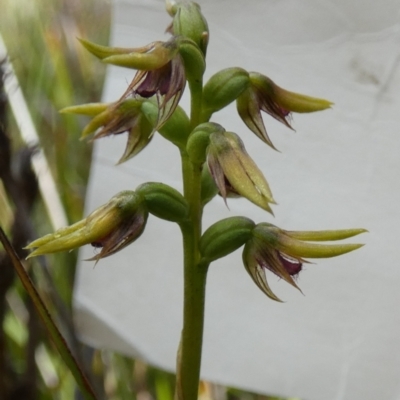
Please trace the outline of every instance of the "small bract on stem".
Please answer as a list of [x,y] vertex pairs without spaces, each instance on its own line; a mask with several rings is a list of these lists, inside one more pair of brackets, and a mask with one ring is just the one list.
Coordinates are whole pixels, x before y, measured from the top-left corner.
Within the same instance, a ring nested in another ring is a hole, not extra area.
[[[93,135],[93,140],[128,132],[127,146],[120,162],[125,162],[151,144],[151,138],[157,132],[178,148],[182,167],[183,193],[161,182],[146,182],[133,191],[121,192],[82,221],[32,242],[28,247],[33,250],[29,257],[72,249],[89,243],[101,249],[95,260],[111,255],[137,240],[144,231],[149,214],[178,224],[182,233],[183,249],[184,297],[184,320],[177,365],[176,394],[178,399],[197,400],[200,373],[206,282],[209,265],[218,258],[224,257],[243,246],[243,263],[252,280],[271,299],[281,301],[270,289],[265,276],[265,269],[270,271],[294,287],[299,288],[293,277],[302,271],[302,266],[308,258],[334,257],[359,248],[361,244],[327,244],[314,242],[341,240],[366,232],[362,229],[327,231],[287,231],[265,222],[257,223],[246,217],[236,216],[217,221],[203,232],[202,217],[204,206],[219,193],[227,203],[233,197],[242,197],[272,214],[271,204],[276,204],[267,180],[248,153],[240,136],[236,133],[227,131],[219,124],[209,121],[221,110],[235,101],[238,113],[248,128],[269,146],[274,147],[266,131],[261,110],[291,128],[288,119],[291,112],[305,113],[323,110],[332,106],[329,101],[298,94],[282,89],[266,76],[237,67],[227,68],[216,73],[204,84],[205,59],[209,38],[208,24],[198,4],[188,1],[167,2],[167,11],[173,18],[168,30],[172,37],[166,42],[154,42],[140,48],[106,47],[81,39],[83,46],[103,62],[136,69],[137,73],[126,91],[113,104],[91,104],[68,107],[62,111],[81,114],[93,117],[84,130],[82,137]],[[191,99],[190,117],[179,105],[187,82]]]

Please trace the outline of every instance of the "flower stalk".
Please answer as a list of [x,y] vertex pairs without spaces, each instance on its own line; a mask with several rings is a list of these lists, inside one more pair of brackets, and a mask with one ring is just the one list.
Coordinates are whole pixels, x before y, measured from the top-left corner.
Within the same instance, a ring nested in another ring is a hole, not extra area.
[[[201,168],[191,162],[186,151],[182,151],[181,155],[184,196],[189,205],[189,222],[180,224],[183,238],[184,280],[184,292],[183,327],[177,369],[177,385],[176,392],[183,400],[197,399],[200,375],[201,359],[203,337],[206,283],[208,267],[208,263],[201,263],[201,257],[199,247],[202,227],[201,178]],[[191,95],[191,127],[195,127],[200,124],[202,90],[199,85],[190,85]]]

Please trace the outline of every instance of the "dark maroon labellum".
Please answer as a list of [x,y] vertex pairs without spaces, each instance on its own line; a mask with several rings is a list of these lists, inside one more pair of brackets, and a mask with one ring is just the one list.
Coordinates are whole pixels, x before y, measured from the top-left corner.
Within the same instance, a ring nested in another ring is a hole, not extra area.
[[277,252],[278,256],[279,259],[282,264],[286,270],[291,276],[296,275],[302,270],[302,267],[303,263],[296,259],[288,256],[279,252]]
[[141,83],[136,90],[136,93],[145,98],[151,97],[157,93],[164,95],[167,93],[170,87],[171,73],[171,61],[164,66],[158,69],[154,70],[148,71],[144,79]]

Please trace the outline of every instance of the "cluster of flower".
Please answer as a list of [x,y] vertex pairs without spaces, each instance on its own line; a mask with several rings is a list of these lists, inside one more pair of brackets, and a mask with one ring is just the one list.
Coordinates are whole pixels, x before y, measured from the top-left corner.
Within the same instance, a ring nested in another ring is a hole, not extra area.
[[[83,138],[94,133],[94,139],[129,132],[126,148],[119,162],[124,162],[137,154],[149,144],[156,131],[179,148],[181,154],[190,160],[192,167],[202,173],[200,200],[202,207],[218,193],[224,198],[242,196],[272,214],[270,205],[275,203],[269,186],[261,171],[246,151],[243,142],[236,133],[228,132],[220,125],[210,121],[213,115],[235,101],[238,114],[249,129],[268,145],[275,149],[267,133],[261,113],[265,112],[291,129],[289,118],[291,112],[303,113],[324,110],[331,106],[331,102],[283,90],[265,75],[235,67],[219,71],[203,86],[205,59],[209,36],[207,23],[196,3],[182,2],[167,7],[174,20],[167,30],[173,36],[166,42],[155,42],[140,48],[118,48],[101,46],[81,39],[82,46],[105,63],[136,69],[137,72],[128,88],[118,101],[110,104],[88,104],[66,108],[62,112],[83,114],[93,117],[82,133]],[[358,244],[329,245],[308,242],[339,240],[365,232],[361,229],[313,232],[290,232],[265,223],[257,224],[245,217],[233,217],[217,222],[205,231],[199,242],[200,258],[209,262],[226,255],[244,245],[243,260],[247,270],[257,285],[272,299],[279,300],[271,291],[266,280],[264,270],[268,269],[295,287],[293,276],[300,272],[305,257],[312,258],[337,256],[358,248]],[[149,212],[161,218],[181,224],[192,218],[190,200],[169,186],[159,183],[147,183],[132,191],[121,192],[84,220],[33,242],[27,248],[36,248],[30,256],[71,249],[89,243],[102,249],[95,260],[115,253],[137,239],[144,230]],[[179,104],[187,82],[192,95],[192,106],[190,119]]]

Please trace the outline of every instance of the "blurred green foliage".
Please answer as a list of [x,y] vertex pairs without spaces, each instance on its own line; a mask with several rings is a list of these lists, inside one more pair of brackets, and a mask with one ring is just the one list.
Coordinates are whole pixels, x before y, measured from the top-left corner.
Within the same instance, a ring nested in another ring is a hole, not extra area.
[[100,97],[105,73],[105,66],[97,62],[78,42],[77,37],[88,37],[99,43],[107,43],[110,29],[110,3],[100,0],[1,0],[3,10],[0,14],[0,30],[9,52],[10,57],[40,136],[41,143],[49,161],[70,221],[79,219],[82,215],[84,195],[90,166],[91,146],[86,142],[80,142],[79,138],[84,121],[73,117],[59,114],[58,110],[69,105],[98,101]]

